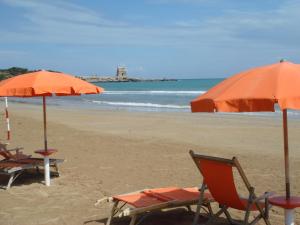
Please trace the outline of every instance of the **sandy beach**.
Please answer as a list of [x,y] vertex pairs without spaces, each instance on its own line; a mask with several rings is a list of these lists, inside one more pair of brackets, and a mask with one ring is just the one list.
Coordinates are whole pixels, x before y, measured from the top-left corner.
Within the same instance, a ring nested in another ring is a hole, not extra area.
[[[170,186],[178,186],[182,187],[197,186],[201,183],[201,177],[187,152],[192,149],[200,153],[229,158],[237,156],[249,179],[259,195],[267,191],[273,191],[279,194],[284,194],[284,174],[282,128],[281,117],[259,117],[242,115],[171,113],[108,111],[100,110],[65,108],[57,106],[48,106],[48,142],[50,147],[58,149],[58,153],[53,156],[67,160],[60,166],[61,172],[61,177],[53,179],[51,187],[43,186],[43,177],[34,177],[18,179],[9,191],[0,190],[0,225],[34,225],[41,224],[45,225],[80,224],[96,225],[104,224],[108,214],[109,204],[104,204],[98,207],[93,206],[96,200],[106,196],[148,188]],[[23,146],[25,153],[34,155],[34,150],[40,149],[43,145],[42,118],[42,107],[37,105],[19,104],[10,104],[10,113],[12,136],[9,147]],[[292,193],[300,196],[300,153],[299,149],[300,121],[295,119],[289,119],[289,141],[290,148]],[[191,224],[193,216],[182,211],[173,210],[166,215],[150,216],[142,224]],[[270,214],[271,224],[283,224],[283,209],[273,207]],[[2,114],[0,138],[4,141],[6,133],[4,116]],[[299,209],[296,213],[296,223],[300,223]],[[233,211],[234,215],[241,219],[241,213]],[[129,221],[122,221],[114,224],[125,224]],[[217,224],[228,224],[221,220]]]

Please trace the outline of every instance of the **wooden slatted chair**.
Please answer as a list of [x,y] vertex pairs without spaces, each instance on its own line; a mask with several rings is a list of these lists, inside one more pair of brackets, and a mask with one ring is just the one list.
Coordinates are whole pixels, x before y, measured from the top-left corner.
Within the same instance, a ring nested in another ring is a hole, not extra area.
[[[43,159],[39,158],[23,158],[25,159],[13,160],[1,160],[0,163],[0,175],[10,176],[9,177],[8,182],[6,186],[2,185],[0,185],[1,188],[5,189],[9,189],[13,183],[23,172],[34,169],[39,173],[39,168],[43,168],[44,164]],[[50,159],[50,168],[54,168],[52,169],[51,174],[55,176],[59,176],[58,164],[63,162],[65,160],[61,159]]]
[[[267,193],[257,198],[254,192],[254,187],[251,186],[248,180],[237,159],[238,158],[227,159],[196,154],[191,149],[190,154],[203,177],[203,181],[202,188],[207,187],[215,201],[219,203],[220,210],[209,219],[208,223],[212,222],[217,217],[224,213],[230,224],[241,224],[246,225],[251,224],[256,224],[262,218],[267,225],[271,225],[268,218],[268,213],[270,206],[268,202],[268,198],[272,193]],[[249,193],[248,198],[243,198],[239,196],[234,181],[233,168],[236,168],[244,183]],[[241,223],[233,220],[227,208],[231,208],[244,211],[245,212],[244,221]],[[194,225],[197,223],[200,211],[200,207],[197,207],[197,210],[193,224]],[[258,212],[258,214],[250,223],[249,221],[250,212]],[[200,198],[199,205],[201,205],[202,201]]]
[[[130,225],[134,225],[136,223],[138,216],[146,213],[160,210],[168,208],[182,207],[186,207],[191,210],[190,205],[197,205],[200,195],[198,188],[186,188],[168,187],[166,188],[161,188],[144,190],[132,193],[103,198],[97,201],[96,205],[102,202],[106,201],[112,203],[112,207],[110,215],[107,221],[106,225],[110,225],[113,218],[116,216],[120,217],[125,216],[130,216],[131,218]],[[208,192],[201,194],[202,198],[202,206],[206,207],[206,211],[210,214],[212,211],[210,204],[213,200]]]
[[32,156],[30,155],[22,154],[24,153],[20,150],[24,149],[22,147],[18,147],[11,149],[7,149],[7,143],[1,143],[0,141],[0,156],[2,156],[3,160],[16,160],[20,159],[29,158]]
[[[18,176],[22,174],[24,172],[30,169],[36,169],[37,173],[40,169],[44,167],[44,159],[42,158],[35,158],[30,156],[32,155],[27,155],[23,154],[21,150],[24,148],[19,147],[12,149],[7,149],[7,144],[0,143],[0,154],[3,158],[0,162],[0,174],[3,175],[9,176],[8,182],[6,186],[1,186],[2,188],[9,189],[14,181],[16,180]],[[64,160],[62,159],[55,159],[51,158],[49,162],[50,168],[52,168],[51,174],[59,177],[59,173],[58,164],[64,162]]]

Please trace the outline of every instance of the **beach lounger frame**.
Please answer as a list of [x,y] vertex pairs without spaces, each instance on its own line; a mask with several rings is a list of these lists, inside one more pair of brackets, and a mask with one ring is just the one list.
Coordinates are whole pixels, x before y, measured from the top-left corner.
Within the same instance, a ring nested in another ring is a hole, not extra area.
[[[254,225],[255,224],[262,219],[267,225],[271,225],[269,219],[269,210],[271,207],[267,199],[274,193],[265,192],[262,196],[258,197],[255,194],[255,190],[253,186],[251,186],[239,162],[236,157],[228,159],[197,154],[192,150],[189,151],[192,158],[203,177],[202,189],[207,188],[207,186],[215,201],[219,203],[220,210],[216,213],[212,215],[207,224],[212,222],[216,218],[224,213],[230,224]],[[234,183],[233,168],[236,168],[246,187],[249,193],[247,200],[239,196]],[[240,210],[245,211],[244,221],[241,223],[233,220],[227,208],[234,208]],[[200,207],[203,199],[200,199],[199,202],[194,220],[193,225],[197,224],[200,211]],[[253,220],[249,222],[250,211],[255,211],[259,213]],[[230,199],[231,196],[235,199]]]
[[[131,225],[137,224],[141,222],[148,214],[144,213],[148,213],[156,211],[160,211],[164,209],[168,209],[180,207],[186,207],[191,212],[191,205],[197,205],[199,201],[199,197],[192,200],[182,200],[184,201],[172,200],[166,201],[159,204],[150,205],[145,207],[135,207],[128,202],[120,200],[124,196],[139,194],[146,192],[154,189],[147,189],[112,197],[106,197],[101,199],[97,201],[96,205],[102,202],[108,202],[112,204],[111,211],[110,209],[110,214],[106,223],[106,225],[110,225],[114,217],[120,217],[127,216],[131,217],[130,224]],[[214,214],[213,213],[210,203],[214,201],[211,197],[209,193],[205,193],[210,198],[204,198],[204,191],[203,193],[200,193],[202,199],[202,203],[201,207],[205,207],[205,211],[210,215]],[[141,217],[137,223],[137,218],[143,214],[146,214]],[[177,188],[180,189],[182,188]],[[194,188],[197,189],[199,188]],[[181,189],[184,190],[186,189]]]
[[[23,158],[25,159],[11,160],[1,160],[0,163],[0,174],[3,175],[9,176],[8,182],[6,186],[1,185],[0,188],[5,189],[9,189],[15,180],[24,172],[31,169],[36,169],[37,172],[40,173],[40,168],[43,167],[43,159],[41,158]],[[58,164],[64,162],[64,160],[62,159],[50,159],[50,167],[54,169],[51,173],[56,176],[57,176],[61,175],[59,173]]]

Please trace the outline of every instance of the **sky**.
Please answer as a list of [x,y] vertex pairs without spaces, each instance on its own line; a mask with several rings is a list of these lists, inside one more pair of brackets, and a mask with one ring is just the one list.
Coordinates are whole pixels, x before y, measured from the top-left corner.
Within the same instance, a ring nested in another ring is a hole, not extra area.
[[78,75],[115,75],[117,66],[126,66],[129,76],[145,78],[203,78],[226,77],[252,67],[275,63],[284,58],[295,63],[300,63],[300,1],[290,0],[253,0],[249,1],[237,0],[95,0],[75,0],[71,1],[61,0],[0,0],[0,68],[6,68],[16,66],[32,69],[50,69]]

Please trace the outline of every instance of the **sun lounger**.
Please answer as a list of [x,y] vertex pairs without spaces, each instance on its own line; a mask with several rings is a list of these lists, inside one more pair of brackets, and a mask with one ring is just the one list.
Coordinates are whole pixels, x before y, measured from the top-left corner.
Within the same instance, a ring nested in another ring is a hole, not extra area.
[[[209,222],[211,222],[217,217],[224,213],[230,224],[241,224],[246,225],[250,224],[252,225],[257,223],[262,218],[267,225],[271,225],[268,218],[268,213],[270,206],[268,203],[268,198],[272,193],[266,193],[260,197],[256,197],[254,189],[250,184],[236,157],[228,159],[199,155],[190,150],[190,154],[201,173],[204,181],[201,188],[207,187],[215,201],[219,203],[220,210],[212,216]],[[249,194],[246,198],[242,198],[238,193],[234,181],[233,168],[237,169],[238,173],[242,179]],[[240,223],[232,219],[228,209],[230,208],[245,211],[244,221]],[[198,218],[200,211],[200,206],[202,201],[200,199],[193,225],[197,223]],[[258,214],[250,223],[249,220],[250,212],[257,212]]]
[[[0,154],[3,158],[0,162],[0,174],[10,176],[7,186],[4,188],[9,189],[13,182],[18,176],[24,172],[29,169],[35,168],[38,173],[40,169],[44,167],[44,159],[42,158],[34,158],[30,156],[32,155],[26,155],[20,150],[24,149],[22,147],[18,147],[13,149],[7,149],[7,144],[5,143],[1,143],[0,141]],[[50,159],[49,166],[55,170],[51,172],[54,175],[59,176],[58,164],[64,162],[64,160],[62,159]]]
[[[17,178],[20,175],[24,172],[30,169],[35,169],[37,172],[44,166],[43,159],[39,158],[22,158],[24,159],[12,160],[1,160],[0,163],[0,174],[3,175],[9,176],[9,178],[8,182],[6,186],[1,186],[1,188],[8,189],[10,188],[12,184]],[[65,160],[61,159],[50,159],[50,167],[54,168],[54,171],[51,173],[57,176],[59,176],[58,164],[63,162]]]
[[[149,189],[127,194],[119,195],[98,200],[97,204],[104,201],[107,201],[112,203],[111,213],[107,221],[106,225],[110,225],[113,218],[116,216],[122,217],[123,216],[130,216],[131,218],[130,225],[134,225],[136,222],[138,216],[147,212],[151,212],[168,208],[182,207],[186,207],[190,210],[190,206],[198,203],[200,197],[200,193],[198,188],[186,188],[168,187],[166,188]],[[210,204],[213,200],[208,192],[203,194],[202,200],[202,206],[208,208],[205,210],[209,213],[212,211]]]
[[22,147],[18,147],[13,149],[7,149],[7,143],[1,143],[0,141],[0,156],[2,156],[5,160],[14,159],[19,159],[28,158],[32,156],[30,155],[26,155],[20,150],[24,149]]

